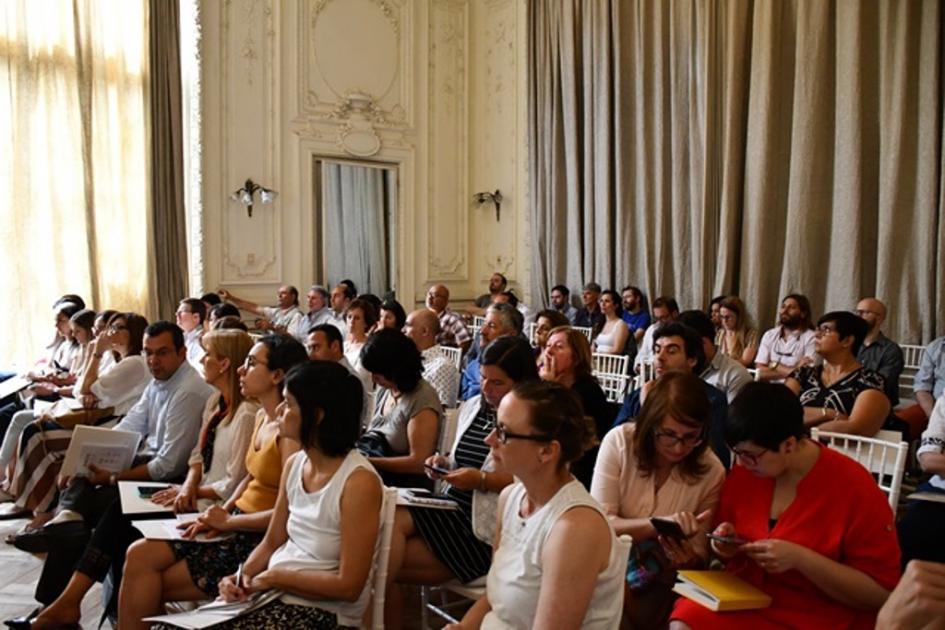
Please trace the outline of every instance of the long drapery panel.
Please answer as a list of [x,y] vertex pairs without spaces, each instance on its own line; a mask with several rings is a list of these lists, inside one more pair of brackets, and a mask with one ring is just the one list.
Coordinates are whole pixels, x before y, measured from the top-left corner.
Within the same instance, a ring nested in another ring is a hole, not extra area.
[[[891,307],[886,329],[901,342],[923,342],[944,331],[943,215],[942,10],[939,2],[803,2],[600,0],[593,2],[530,2],[530,181],[535,249],[535,289],[542,298],[559,281],[574,287],[593,279],[610,286],[637,283],[652,294],[674,294],[684,307],[703,307],[712,295],[736,292],[747,300],[762,328],[772,325],[781,295],[793,290],[808,294],[816,311],[853,307],[860,296],[877,295]],[[603,51],[607,53],[574,55],[571,51]]]

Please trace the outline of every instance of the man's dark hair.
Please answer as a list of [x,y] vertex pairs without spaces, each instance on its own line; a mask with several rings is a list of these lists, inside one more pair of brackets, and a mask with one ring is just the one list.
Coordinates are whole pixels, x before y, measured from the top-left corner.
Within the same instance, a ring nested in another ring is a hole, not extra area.
[[505,296],[508,300],[508,304],[514,307],[517,307],[519,303],[519,300],[515,293],[511,290],[501,292],[501,295]]
[[678,322],[695,330],[701,337],[709,339],[710,342],[714,343],[716,333],[715,328],[707,314],[702,311],[693,309],[682,312],[679,317]]
[[217,293],[213,292],[208,292],[201,295],[200,300],[210,307],[222,303],[222,299]]
[[285,378],[285,387],[297,401],[300,411],[300,442],[303,448],[314,448],[324,455],[330,457],[339,457],[348,453],[354,446],[360,434],[360,419],[363,403],[363,390],[359,379],[338,363],[327,361],[306,361],[291,368]]
[[339,329],[334,325],[325,323],[311,327],[307,332],[309,335],[313,333],[319,332],[323,333],[328,341],[329,346],[336,342],[338,343],[343,351],[344,345],[343,338]]
[[167,332],[171,334],[175,350],[179,352],[185,346],[183,330],[171,321],[161,320],[148,325],[145,329],[144,334],[149,337],[156,337]]
[[349,279],[345,279],[339,282],[339,284],[345,287],[345,297],[350,300],[355,299],[358,294],[355,283]]
[[382,376],[393,383],[401,393],[409,393],[415,391],[422,379],[423,367],[421,355],[414,342],[400,331],[389,329],[382,329],[369,337],[360,353],[361,363],[366,370]]
[[824,314],[817,322],[818,327],[825,323],[833,323],[836,329],[839,340],[843,340],[849,337],[853,336],[853,344],[851,348],[852,355],[856,356],[869,330],[869,325],[864,319],[855,314],[845,311],[835,311]]
[[677,321],[673,321],[665,324],[657,328],[654,333],[653,338],[655,352],[656,341],[661,338],[672,336],[678,336],[682,338],[684,342],[684,350],[688,359],[696,359],[696,363],[692,370],[694,374],[698,375],[702,372],[706,365],[706,358],[702,341],[698,332],[691,328]]
[[212,319],[221,319],[230,316],[240,318],[240,311],[235,305],[227,303],[218,303],[210,308],[209,315]]
[[538,312],[535,318],[536,322],[543,317],[549,320],[553,328],[561,326],[569,326],[570,323],[566,316],[560,311],[553,309],[545,309]]
[[207,314],[207,309],[206,305],[202,300],[195,298],[186,298],[181,300],[181,304],[185,304],[189,306],[192,312],[199,316],[199,322],[202,326],[206,318]]
[[796,301],[803,314],[802,320],[800,325],[801,329],[807,329],[809,330],[814,328],[812,317],[812,311],[809,299],[805,295],[797,293],[791,293],[784,297],[781,302],[782,303],[788,299],[792,299]]
[[569,297],[571,291],[565,285],[559,284],[552,287],[551,292],[557,291],[561,293],[565,298]]
[[288,292],[292,295],[293,299],[293,304],[298,307],[299,304],[299,294],[298,290],[295,286],[287,285]]
[[649,306],[647,298],[640,288],[632,285],[627,285],[621,289],[621,294],[629,290],[635,295],[638,301],[639,307],[644,311],[649,311]]
[[672,313],[679,313],[679,307],[675,298],[668,296],[661,296],[653,300],[652,309],[655,309],[659,307],[666,308]]
[[725,441],[731,447],[743,442],[750,442],[765,449],[777,450],[785,439],[792,437],[802,439],[805,433],[803,418],[804,414],[799,398],[784,385],[757,381],[746,384],[729,406],[727,418],[725,422]]

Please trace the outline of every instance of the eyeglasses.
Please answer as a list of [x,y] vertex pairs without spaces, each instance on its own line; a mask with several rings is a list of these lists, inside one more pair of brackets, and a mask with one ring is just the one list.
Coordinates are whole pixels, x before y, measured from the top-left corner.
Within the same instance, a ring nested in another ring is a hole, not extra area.
[[770,449],[762,449],[754,454],[743,450],[731,448],[732,453],[750,466],[756,466],[760,457],[764,455]]
[[816,334],[825,335],[838,332],[835,328],[826,324],[817,327]]
[[491,427],[496,433],[498,443],[505,444],[511,439],[516,439],[537,442],[550,442],[554,440],[552,436],[528,434],[519,434],[507,431],[505,427],[497,422]]
[[257,359],[251,355],[247,355],[247,356],[243,363],[243,367],[247,370],[249,370],[258,365],[260,365],[264,367],[268,367],[268,364],[264,362]]
[[729,314],[720,314],[719,316],[722,321],[729,321],[735,319],[735,315]]
[[866,316],[867,315],[877,315],[879,314],[875,312],[870,310],[860,309],[858,309],[854,311],[854,313],[862,318]]
[[705,440],[703,434],[693,434],[681,436],[671,432],[663,432],[658,430],[654,432],[654,437],[659,445],[670,448],[675,446],[680,443],[686,446],[696,446],[700,444]]
[[112,331],[116,332],[129,329],[125,326],[127,325],[115,323],[117,324],[112,324],[108,326],[108,329]]

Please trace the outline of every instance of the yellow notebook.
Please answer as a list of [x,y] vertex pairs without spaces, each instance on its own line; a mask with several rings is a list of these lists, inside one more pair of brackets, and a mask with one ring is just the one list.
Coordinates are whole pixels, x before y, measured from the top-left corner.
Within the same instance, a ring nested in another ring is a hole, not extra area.
[[733,574],[723,571],[678,571],[677,582],[672,590],[714,611],[729,611],[765,608],[771,604],[771,597]]

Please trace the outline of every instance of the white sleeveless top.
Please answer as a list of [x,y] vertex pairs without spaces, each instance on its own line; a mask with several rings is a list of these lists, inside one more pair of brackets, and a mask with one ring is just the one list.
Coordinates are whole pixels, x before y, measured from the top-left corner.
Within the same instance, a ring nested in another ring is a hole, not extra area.
[[525,494],[524,484],[518,483],[511,490],[502,515],[502,528],[500,546],[495,552],[487,580],[487,596],[492,609],[484,618],[481,628],[487,630],[525,629],[532,627],[536,613],[542,578],[541,556],[544,543],[560,515],[575,507],[586,506],[598,511],[610,530],[610,558],[607,568],[599,574],[595,588],[581,627],[592,630],[616,630],[619,626],[622,613],[626,560],[604,513],[580,482],[573,480],[562,487],[548,503],[525,520],[518,514]]
[[[302,482],[303,467],[307,458],[303,451],[292,457],[286,484],[289,512],[287,525],[288,541],[270,557],[269,568],[281,567],[299,571],[338,571],[340,564],[341,538],[341,498],[348,477],[359,468],[367,469],[377,476],[376,472],[367,459],[353,448],[345,458],[339,469],[324,487],[312,493],[305,492]],[[356,601],[352,602],[333,600],[313,600],[286,593],[280,598],[284,603],[316,607],[336,614],[339,625],[360,626],[369,600],[371,590],[370,575],[364,589]]]

